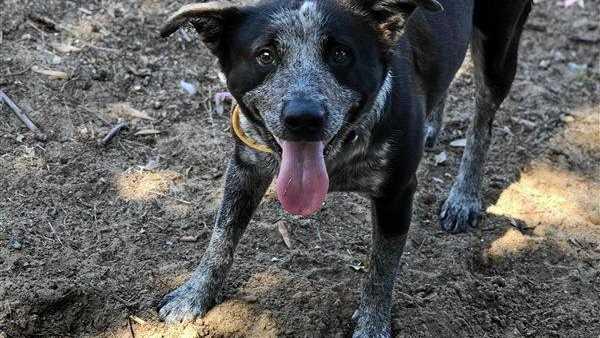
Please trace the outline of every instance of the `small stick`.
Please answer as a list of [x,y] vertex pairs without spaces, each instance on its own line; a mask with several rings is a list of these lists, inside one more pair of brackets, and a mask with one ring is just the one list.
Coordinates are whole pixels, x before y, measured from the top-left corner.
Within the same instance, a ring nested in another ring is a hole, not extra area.
[[162,197],[167,198],[169,198],[180,203],[188,205],[192,205],[193,203],[188,201],[176,198],[159,192],[151,191],[149,193]]
[[55,21],[47,17],[33,13],[29,13],[28,18],[32,21],[37,22],[44,25],[48,29],[53,31],[57,31],[59,26]]
[[129,318],[139,325],[144,325],[148,323],[144,320],[134,315],[130,315]]
[[23,70],[12,73],[6,73],[1,75],[1,76],[8,77],[13,76],[17,76],[22,75],[28,72],[31,68],[31,66],[28,66],[23,69]]
[[64,244],[60,238],[58,234],[55,230],[50,221],[48,221],[48,224],[52,232],[55,236],[57,240],[61,245],[62,246],[64,247]]
[[19,119],[26,125],[29,130],[33,132],[36,139],[40,141],[46,141],[47,137],[31,120],[24,111],[23,111],[0,89],[0,101],[4,101],[12,110]]
[[136,337],[135,334],[132,323],[132,321],[131,317],[128,317],[128,321],[131,337],[134,338]]
[[113,140],[122,130],[127,129],[129,128],[128,124],[124,122],[120,123],[113,128],[111,130],[100,142],[100,145],[105,146]]

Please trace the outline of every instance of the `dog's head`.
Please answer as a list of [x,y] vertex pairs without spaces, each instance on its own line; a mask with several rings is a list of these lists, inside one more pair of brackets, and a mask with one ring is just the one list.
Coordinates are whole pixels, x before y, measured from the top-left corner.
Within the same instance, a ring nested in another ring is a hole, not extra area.
[[169,18],[160,33],[165,38],[187,22],[192,23],[208,47],[218,59],[227,78],[229,90],[239,103],[246,117],[262,131],[266,142],[281,155],[281,165],[278,180],[278,195],[286,210],[299,214],[309,214],[319,209],[328,188],[328,178],[325,163],[326,149],[337,146],[352,135],[353,127],[368,115],[379,113],[390,89],[391,76],[387,66],[394,44],[401,36],[404,22],[418,6],[433,11],[442,9],[436,0],[267,0],[251,6],[241,6],[225,1],[192,4],[183,7]]

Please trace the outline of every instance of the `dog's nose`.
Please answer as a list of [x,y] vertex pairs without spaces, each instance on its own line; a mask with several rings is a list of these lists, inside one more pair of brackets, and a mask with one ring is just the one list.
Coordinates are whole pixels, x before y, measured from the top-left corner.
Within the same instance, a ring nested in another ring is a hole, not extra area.
[[282,119],[286,129],[295,138],[304,139],[307,141],[312,141],[320,137],[325,126],[326,118],[325,108],[321,103],[305,98],[298,98],[287,101],[284,105]]

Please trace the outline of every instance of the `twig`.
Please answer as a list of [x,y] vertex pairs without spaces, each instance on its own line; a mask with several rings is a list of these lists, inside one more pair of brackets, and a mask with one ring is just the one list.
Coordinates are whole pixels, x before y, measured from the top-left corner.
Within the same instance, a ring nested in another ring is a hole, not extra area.
[[135,338],[135,333],[133,328],[132,321],[131,317],[128,317],[128,322],[130,331],[132,338]]
[[65,246],[61,239],[60,238],[58,234],[55,230],[50,221],[48,221],[48,224],[52,232],[55,236],[57,240],[63,247]]
[[130,315],[129,318],[133,321],[139,325],[144,325],[148,323],[144,320],[134,315]]
[[47,17],[39,15],[35,13],[31,13],[27,16],[31,21],[39,23],[44,25],[48,30],[53,31],[58,31],[59,25],[53,20]]
[[158,196],[172,199],[175,201],[188,205],[192,205],[194,203],[180,199],[161,193],[153,191],[151,191],[148,193],[154,194]]
[[128,124],[124,122],[120,123],[113,128],[111,130],[100,142],[100,145],[105,146],[113,140],[122,130],[127,129],[129,128]]
[[31,70],[31,65],[29,65],[22,70],[17,72],[11,73],[6,73],[1,75],[5,77],[13,76],[17,76],[22,75],[26,73]]
[[35,24],[31,21],[27,21],[27,24],[39,33],[44,37],[48,35],[49,34],[45,32],[41,29]]
[[46,141],[47,137],[31,120],[24,111],[19,108],[12,99],[11,99],[0,89],[0,101],[4,101],[12,110],[19,119],[26,125],[29,130],[33,132],[36,139],[40,141]]

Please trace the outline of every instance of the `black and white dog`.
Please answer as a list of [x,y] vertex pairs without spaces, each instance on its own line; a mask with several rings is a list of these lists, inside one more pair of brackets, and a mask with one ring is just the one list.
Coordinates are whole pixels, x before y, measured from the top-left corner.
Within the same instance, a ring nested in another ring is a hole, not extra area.
[[272,153],[258,152],[238,139],[227,173],[224,195],[207,251],[190,279],[163,299],[159,306],[160,317],[168,322],[183,322],[202,316],[213,306],[233,261],[234,251],[254,211],[275,176],[279,201],[287,212],[307,216],[319,210],[329,191],[354,191],[368,194],[372,200],[373,227],[370,269],[364,282],[360,304],[355,314],[355,337],[389,337],[393,287],[411,220],[413,195],[417,187],[416,172],[424,146],[433,146],[440,131],[446,93],[471,43],[476,83],[476,110],[458,176],[440,212],[441,228],[451,233],[463,232],[476,226],[482,208],[479,190],[494,115],[508,93],[515,75],[520,36],[533,0],[264,0],[254,4],[241,6],[228,2],[210,2],[187,5],[171,16],[160,32],[165,38],[188,22],[194,26],[206,45],[219,60],[230,90],[247,122],[246,131],[271,149]]

